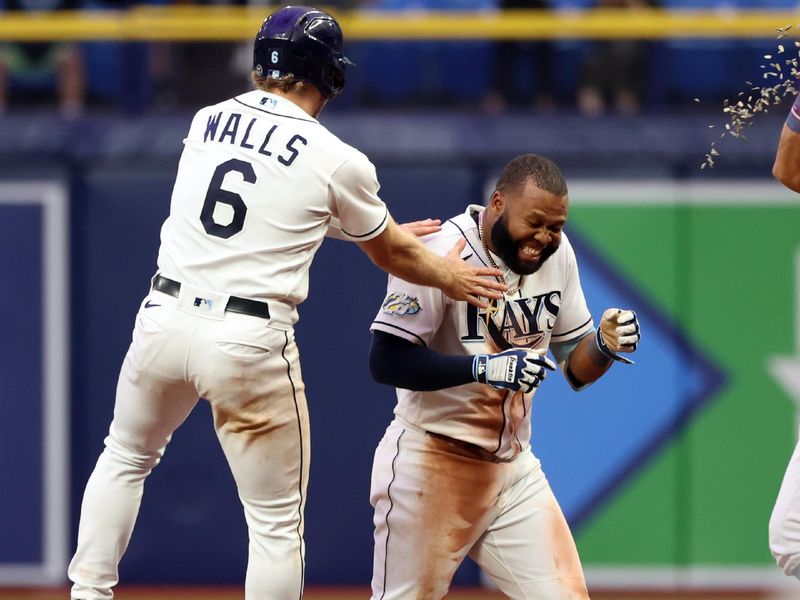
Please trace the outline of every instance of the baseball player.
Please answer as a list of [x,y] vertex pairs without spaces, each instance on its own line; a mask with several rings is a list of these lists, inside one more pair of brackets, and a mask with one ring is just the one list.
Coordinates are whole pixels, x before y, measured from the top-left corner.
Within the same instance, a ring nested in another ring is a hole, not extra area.
[[113,419],[103,452],[85,488],[76,551],[69,568],[73,600],[112,599],[120,560],[128,544],[140,505],[144,481],[159,461],[173,433],[202,397],[211,403],[215,429],[237,485],[249,533],[249,558],[244,595],[249,600],[284,600],[302,597],[304,566],[303,519],[309,464],[309,418],[293,327],[298,319],[296,307],[307,296],[309,265],[326,232],[356,242],[378,266],[408,280],[439,287],[450,297],[485,307],[482,297],[499,297],[503,285],[483,276],[500,275],[498,270],[467,264],[458,257],[463,244],[455,246],[447,261],[427,250],[414,236],[398,228],[379,197],[375,169],[364,155],[336,138],[316,120],[324,106],[344,89],[347,60],[342,53],[342,30],[330,14],[308,7],[281,7],[263,22],[254,43],[254,90],[198,111],[191,124],[177,173],[169,216],[162,227],[157,273],[137,315],[132,342],[120,371]]
[[563,230],[568,210],[567,187],[556,164],[538,155],[522,155],[511,161],[504,169],[486,208],[474,205],[444,224],[440,232],[423,238],[429,249],[441,254],[458,239],[467,241],[462,256],[470,264],[498,266],[509,292],[484,310],[444,296],[437,290],[390,276],[386,297],[372,325],[370,368],[375,380],[397,387],[395,415],[375,453],[370,499],[374,509],[374,563],[372,585],[372,600],[437,599],[445,597],[455,570],[469,554],[509,598],[538,600],[588,598],[580,562],[570,530],[530,445],[532,400],[537,387],[557,365],[544,354],[550,348],[570,386],[580,391],[604,374],[615,361],[632,362],[619,354],[636,351],[640,336],[637,317],[631,310],[606,309],[596,330],[581,288],[574,252]]
[[[800,443],[797,443],[786,470],[769,522],[769,545],[772,555],[787,575],[800,579]],[[783,127],[773,168],[773,174],[780,182],[793,191],[800,192],[800,95],[792,107]]]
[[776,179],[788,188],[796,192],[800,192],[800,95],[795,101],[783,126],[772,172]]

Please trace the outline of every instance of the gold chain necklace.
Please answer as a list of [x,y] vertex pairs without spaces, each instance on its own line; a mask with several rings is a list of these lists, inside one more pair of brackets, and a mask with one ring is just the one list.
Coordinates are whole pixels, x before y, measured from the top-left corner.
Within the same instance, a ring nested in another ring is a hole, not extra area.
[[[479,237],[486,255],[492,267],[501,271],[503,271],[495,262],[489,249],[485,239],[483,229],[484,210],[479,213],[478,220]],[[524,285],[525,279],[525,275],[519,275],[519,279],[517,288],[513,290],[508,290],[505,295],[510,296],[520,291]],[[501,283],[506,284],[505,277],[501,275],[497,278]],[[492,301],[490,304],[494,307],[494,311],[495,313],[498,309]]]

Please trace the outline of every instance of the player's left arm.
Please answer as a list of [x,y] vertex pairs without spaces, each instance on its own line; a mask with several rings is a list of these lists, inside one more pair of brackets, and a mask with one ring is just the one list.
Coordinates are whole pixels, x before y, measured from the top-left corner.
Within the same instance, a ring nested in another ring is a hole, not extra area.
[[789,114],[783,127],[772,171],[773,176],[785,186],[796,192],[800,192],[800,96],[799,95]]
[[565,376],[572,387],[577,390],[583,389],[604,375],[615,361],[632,364],[634,363],[619,353],[633,353],[637,348],[642,333],[635,311],[610,308],[603,313],[599,328],[581,337],[577,342],[557,344],[551,348],[558,361],[562,363]]

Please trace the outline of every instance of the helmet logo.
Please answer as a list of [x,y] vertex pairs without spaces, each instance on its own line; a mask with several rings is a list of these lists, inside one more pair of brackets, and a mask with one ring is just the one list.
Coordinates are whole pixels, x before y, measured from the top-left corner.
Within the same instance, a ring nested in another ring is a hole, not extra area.
[[255,67],[255,72],[258,77],[261,77],[263,74],[263,68],[261,64],[257,64]]

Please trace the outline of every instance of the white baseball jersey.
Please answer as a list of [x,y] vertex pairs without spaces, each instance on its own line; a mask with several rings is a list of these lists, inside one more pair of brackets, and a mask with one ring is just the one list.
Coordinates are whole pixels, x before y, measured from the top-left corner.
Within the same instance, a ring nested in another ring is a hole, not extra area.
[[[375,169],[365,156],[339,140],[291,101],[257,90],[200,110],[192,122],[176,178],[170,215],[163,227],[158,263],[160,274],[181,284],[177,295],[155,287],[141,305],[117,387],[114,414],[105,446],[84,492],[76,551],[68,569],[74,600],[110,600],[119,577],[117,568],[132,534],[147,476],[160,460],[174,433],[201,398],[210,403],[216,432],[236,483],[248,527],[249,552],[244,596],[246,600],[282,600],[301,597],[304,583],[304,510],[309,469],[310,435],[305,389],[292,325],[297,319],[296,305],[307,297],[309,264],[330,227],[347,240],[368,240],[385,229],[389,213],[379,198]],[[228,310],[230,295],[268,302],[269,316]]]
[[[547,349],[551,342],[567,342],[579,338],[592,330],[593,324],[581,287],[575,255],[566,234],[562,234],[560,247],[535,274],[525,277],[523,288],[496,303],[497,311],[479,309],[465,302],[453,301],[437,289],[414,284],[389,276],[387,295],[371,327],[451,355],[472,355],[498,352],[514,347]],[[485,384],[471,383],[465,385],[434,391],[397,390],[398,401],[394,414],[420,429],[478,445],[505,460],[511,459],[530,447],[531,424],[530,419],[531,405],[536,389],[529,393],[496,390]],[[422,239],[429,249],[440,255],[445,255],[460,238],[468,242],[461,256],[468,262],[477,265],[490,265],[479,235],[475,217],[482,207],[469,206],[466,212],[446,222],[441,231]],[[493,255],[494,262],[506,272],[506,282],[512,290],[518,281],[498,256]]]
[[333,218],[346,240],[366,241],[382,233],[387,221],[387,208],[377,195],[379,187],[374,167],[365,155],[338,139],[293,102],[271,93],[252,91],[200,110],[193,118],[179,166],[171,202],[170,216],[163,225],[158,260],[159,271],[168,278],[246,298],[284,302],[290,307],[292,324],[298,319],[294,307],[306,298],[308,291],[308,270]]

